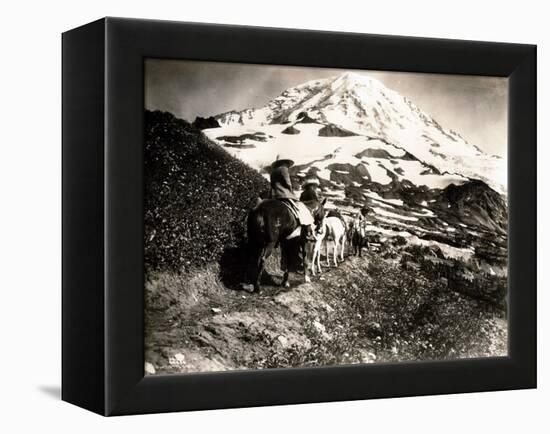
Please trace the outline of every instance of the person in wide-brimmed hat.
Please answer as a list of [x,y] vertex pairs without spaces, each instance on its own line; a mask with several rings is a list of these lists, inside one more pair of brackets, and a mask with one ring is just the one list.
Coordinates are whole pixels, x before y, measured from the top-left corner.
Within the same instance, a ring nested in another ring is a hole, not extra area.
[[280,166],[285,166],[289,168],[293,166],[295,164],[293,160],[286,158],[280,158],[278,155],[277,158],[271,165],[271,168],[274,169]]
[[317,178],[312,177],[306,179],[302,185],[303,191],[300,197],[300,201],[315,201],[319,202],[320,201],[318,193],[318,188],[320,184]]
[[298,201],[293,189],[289,170],[294,164],[293,160],[286,158],[282,158],[278,156],[275,162],[272,163],[270,176],[271,192],[271,197],[277,199],[285,201],[295,213],[301,225],[311,225],[313,222],[313,217],[310,211],[303,203]]
[[290,159],[277,157],[276,161],[273,162],[271,166],[270,180],[271,186],[271,197],[278,199],[291,199],[296,200],[296,197],[294,193],[290,176],[289,168],[293,166],[294,162]]

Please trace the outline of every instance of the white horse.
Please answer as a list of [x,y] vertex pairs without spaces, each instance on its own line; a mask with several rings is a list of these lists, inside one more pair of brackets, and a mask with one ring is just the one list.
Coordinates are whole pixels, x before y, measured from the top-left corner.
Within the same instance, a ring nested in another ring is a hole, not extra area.
[[340,261],[343,262],[344,258],[345,245],[347,237],[347,230],[346,225],[339,217],[327,217],[324,220],[320,228],[314,234],[315,240],[311,263],[311,273],[315,276],[317,272],[320,274],[322,273],[321,261],[320,260],[323,240],[325,241],[326,249],[326,258],[327,266],[330,266],[329,243],[330,240],[334,241],[333,254],[333,260],[334,266],[338,266],[338,253],[339,251]]
[[326,248],[326,256],[327,266],[330,266],[329,251],[329,240],[334,241],[333,254],[333,262],[334,266],[338,266],[338,252],[340,248],[340,261],[344,262],[344,255],[347,231],[346,224],[338,217],[331,216],[326,218],[324,222],[326,234],[325,236]]
[[321,253],[322,243],[326,236],[327,232],[326,222],[324,220],[319,229],[315,231],[314,235],[315,239],[311,263],[311,272],[314,277],[316,274],[316,268],[320,275],[322,271],[320,259]]

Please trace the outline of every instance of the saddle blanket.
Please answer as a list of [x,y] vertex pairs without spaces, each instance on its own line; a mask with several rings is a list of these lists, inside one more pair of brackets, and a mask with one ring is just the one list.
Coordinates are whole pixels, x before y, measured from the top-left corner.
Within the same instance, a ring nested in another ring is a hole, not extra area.
[[299,225],[286,239],[291,239],[300,236],[301,232],[301,226],[306,225],[313,225],[314,221],[313,215],[309,209],[304,203],[298,201],[286,200],[282,201],[285,205],[291,212],[298,221]]
[[300,225],[311,225],[315,222],[312,214],[308,207],[304,203],[299,201],[287,200],[283,200],[284,205],[291,211],[294,216],[299,222]]

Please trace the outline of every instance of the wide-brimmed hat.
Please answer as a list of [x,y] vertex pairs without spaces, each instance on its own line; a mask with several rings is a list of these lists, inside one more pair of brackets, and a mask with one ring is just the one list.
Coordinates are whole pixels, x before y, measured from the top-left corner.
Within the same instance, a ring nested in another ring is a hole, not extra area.
[[293,166],[294,165],[294,161],[290,159],[277,156],[275,161],[274,161],[271,166],[273,170],[274,169],[282,165],[286,165],[289,167]]
[[305,187],[309,185],[314,185],[319,186],[320,184],[318,178],[306,178],[303,183],[301,187]]

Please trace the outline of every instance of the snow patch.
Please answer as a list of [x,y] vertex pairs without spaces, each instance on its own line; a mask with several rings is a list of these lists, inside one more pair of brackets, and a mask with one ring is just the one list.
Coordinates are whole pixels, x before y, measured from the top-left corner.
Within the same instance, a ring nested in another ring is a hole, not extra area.
[[390,212],[383,209],[382,208],[374,207],[373,209],[376,213],[386,217],[390,217],[395,219],[399,219],[409,221],[417,221],[420,220],[416,217],[410,216],[406,216]]

